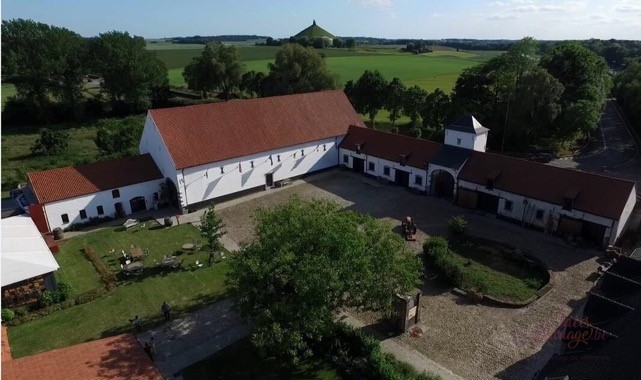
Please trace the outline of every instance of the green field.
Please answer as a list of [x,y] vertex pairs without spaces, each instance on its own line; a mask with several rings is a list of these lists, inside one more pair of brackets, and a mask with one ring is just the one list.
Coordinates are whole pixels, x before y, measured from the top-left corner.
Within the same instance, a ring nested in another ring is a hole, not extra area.
[[[467,52],[437,52],[421,55],[413,55],[397,53],[364,53],[343,51],[351,54],[346,56],[329,55],[326,59],[329,70],[337,76],[340,85],[344,85],[345,81],[358,79],[365,69],[378,70],[390,81],[393,77],[398,77],[408,86],[417,85],[429,91],[440,88],[447,92],[451,91],[461,71],[466,68],[471,67],[490,56]],[[243,59],[245,69],[268,72],[268,65],[273,59],[252,59],[263,55],[262,47],[249,48],[256,51],[249,59]],[[182,67],[169,69],[169,80],[172,85],[181,86],[186,85],[182,76]],[[267,47],[275,54],[277,48]],[[176,54],[170,59],[176,59]],[[167,51],[175,54],[175,51]]]

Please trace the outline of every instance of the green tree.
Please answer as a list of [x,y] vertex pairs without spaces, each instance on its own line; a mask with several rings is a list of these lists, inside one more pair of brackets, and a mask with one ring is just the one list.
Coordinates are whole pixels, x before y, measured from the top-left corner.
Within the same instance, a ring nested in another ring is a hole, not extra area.
[[425,101],[426,95],[427,97],[427,92],[421,88],[415,85],[409,88],[405,92],[404,97],[404,107],[403,105],[404,114],[410,118],[412,128],[416,128],[418,125],[418,121],[420,117],[420,111]]
[[265,79],[264,84],[264,96],[268,96],[312,92],[326,90],[335,88],[336,84],[336,80],[332,74],[328,71],[325,61],[320,54],[310,47],[304,47],[298,44],[285,44],[282,49],[276,55],[275,62],[269,64],[269,73]]
[[52,96],[57,98],[75,117],[79,117],[79,107],[82,96],[83,82],[88,70],[88,57],[85,40],[79,35],[67,29],[48,25],[30,20],[17,19],[2,22],[2,60],[3,78],[15,83],[18,97],[32,104],[40,119],[46,121],[50,118],[48,107]]
[[641,127],[641,59],[630,61],[627,68],[618,74],[615,78],[615,84],[614,93],[627,115],[636,123],[637,127]]
[[366,114],[370,120],[370,126],[374,127],[374,120],[378,112],[385,106],[387,98],[388,83],[378,70],[372,71],[366,70],[356,82],[345,87],[346,95],[348,96],[356,111],[362,114]]
[[425,100],[420,109],[420,113],[424,129],[429,127],[438,130],[443,129],[447,121],[447,118],[450,112],[450,96],[444,92],[440,88],[436,88],[433,92],[428,94],[425,98]]
[[356,41],[354,38],[350,38],[345,41],[345,45],[348,49],[353,50],[356,46]]
[[97,123],[97,131],[94,142],[103,156],[120,157],[138,154],[138,147],[144,126],[139,117],[133,116],[122,119],[114,119],[114,118],[99,120]]
[[394,127],[396,122],[400,118],[403,110],[404,100],[404,96],[406,89],[406,87],[398,77],[394,77],[387,87],[385,101],[385,107],[389,112],[389,119]]
[[115,108],[123,104],[130,113],[140,110],[147,110],[151,104],[151,97],[154,89],[164,86],[168,83],[167,70],[164,64],[153,51],[147,50],[145,40],[141,37],[132,37],[126,32],[113,31],[101,34],[93,40],[92,48],[95,70],[103,79],[101,86],[108,95]]
[[232,92],[240,87],[241,79],[243,70],[240,61],[236,47],[232,45],[226,45],[219,43],[215,47],[216,61],[218,67],[219,77],[218,84],[224,98],[229,99]]
[[259,96],[261,95],[263,83],[266,77],[264,73],[252,70],[243,74],[241,78],[241,82],[239,87],[241,91],[245,92],[251,96],[249,97]]
[[409,253],[401,237],[393,231],[390,224],[367,216],[340,210],[337,204],[322,200],[302,200],[294,197],[289,202],[258,211],[255,216],[257,238],[255,242],[242,248],[240,253],[232,258],[230,271],[227,278],[230,294],[240,315],[253,324],[253,342],[264,352],[283,357],[296,364],[298,359],[311,355],[311,346],[331,331],[337,314],[347,307],[385,311],[391,310],[394,294],[408,291],[419,283],[421,263],[415,256]]
[[67,150],[68,146],[69,134],[64,131],[58,131],[45,128],[40,129],[40,136],[31,148],[32,154],[51,155],[59,154]]
[[220,240],[226,233],[225,228],[224,230],[225,225],[220,217],[216,212],[212,204],[201,217],[201,223],[199,227],[202,236],[207,239],[210,248],[213,253],[221,250],[223,246]]
[[201,91],[203,98],[207,99],[210,92],[214,91],[218,86],[218,77],[219,73],[217,71],[219,68],[215,60],[215,54],[212,45],[206,45],[203,50],[200,57],[193,58],[192,62],[185,67],[182,73],[188,88],[195,91]]

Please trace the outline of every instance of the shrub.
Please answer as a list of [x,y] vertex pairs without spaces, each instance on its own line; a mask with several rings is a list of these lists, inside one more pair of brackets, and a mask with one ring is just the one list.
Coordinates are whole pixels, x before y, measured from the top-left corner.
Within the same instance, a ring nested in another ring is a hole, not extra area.
[[51,305],[57,303],[58,299],[58,296],[56,292],[54,292],[46,290],[41,295],[39,299],[39,303],[40,307],[46,307]]
[[70,292],[71,291],[71,287],[67,284],[64,282],[59,282],[58,285],[56,292],[57,292],[58,302],[61,302],[67,300]]
[[541,278],[536,277],[530,277],[523,280],[523,281],[528,287],[539,290],[538,289],[542,287],[543,281]]
[[23,306],[19,307],[14,310],[15,314],[17,317],[21,317],[25,315],[29,312],[28,308],[26,306]]
[[57,131],[46,128],[42,128],[40,131],[40,136],[31,148],[32,154],[53,155],[61,153],[67,150],[69,138],[69,134],[64,131]]
[[460,237],[465,235],[466,233],[468,223],[464,216],[460,215],[451,217],[448,223],[448,228],[451,236],[456,237]]
[[432,237],[425,243],[424,248],[424,252],[429,252],[436,248],[441,247],[447,249],[448,249],[448,241],[444,237],[438,236],[434,236],[436,237]]
[[109,290],[115,288],[117,279],[115,275],[104,261],[101,260],[97,255],[94,249],[88,245],[84,245],[83,251],[90,262],[91,262],[98,273],[101,280],[105,283],[105,287]]
[[8,321],[10,321],[14,319],[15,315],[14,311],[10,310],[12,309],[4,308],[6,309],[2,309],[1,314],[1,318],[3,322]]

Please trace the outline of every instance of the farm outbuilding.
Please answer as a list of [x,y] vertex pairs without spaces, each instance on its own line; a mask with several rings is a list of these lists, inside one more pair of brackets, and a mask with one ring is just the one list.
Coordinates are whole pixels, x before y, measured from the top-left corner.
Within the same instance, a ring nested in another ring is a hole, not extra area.
[[430,195],[447,198],[464,207],[475,209],[551,233],[591,242],[601,246],[611,244],[624,232],[636,201],[635,183],[629,181],[502,156],[485,152],[488,132],[472,115],[465,115],[446,128],[444,144],[353,126],[340,146],[341,164],[358,172],[362,172]]
[[66,228],[77,223],[87,223],[95,219],[124,217],[130,214],[153,208],[154,202],[158,200],[163,177],[150,154],[136,156],[36,172],[28,174],[29,184],[37,202],[29,206],[29,212],[41,232],[52,231],[55,227]]
[[314,93],[280,96],[173,108],[149,110],[140,146],[140,152],[152,156],[173,192],[174,206],[184,209],[208,201],[231,195],[277,186],[283,181],[338,166],[338,146],[350,125],[365,126],[342,91],[325,91]]

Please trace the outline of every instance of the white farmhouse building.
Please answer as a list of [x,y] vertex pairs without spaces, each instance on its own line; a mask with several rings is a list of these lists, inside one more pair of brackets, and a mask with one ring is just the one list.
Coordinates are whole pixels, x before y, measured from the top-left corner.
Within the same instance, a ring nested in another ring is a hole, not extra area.
[[561,168],[484,152],[489,131],[470,115],[464,115],[445,129],[445,145],[400,135],[351,126],[347,135],[339,147],[342,165],[354,170],[394,182],[398,185],[419,190],[431,195],[450,198],[461,206],[481,210],[529,227],[564,236],[578,237],[602,245],[614,244],[617,238],[624,232],[636,202],[635,184],[632,182],[574,170]]
[[140,152],[151,154],[167,182],[174,205],[184,209],[206,201],[244,192],[278,185],[280,181],[301,176],[338,165],[338,146],[350,125],[365,126],[342,91],[326,91],[320,92],[197,105],[183,107],[149,110],[140,144]]
[[66,228],[76,223],[88,223],[92,218],[121,217],[153,207],[154,201],[158,199],[163,176],[149,154],[131,157],[36,172],[28,174],[29,183],[37,202],[29,207],[29,213],[41,232],[52,231],[55,227]]

